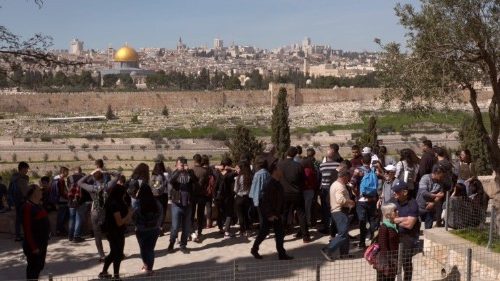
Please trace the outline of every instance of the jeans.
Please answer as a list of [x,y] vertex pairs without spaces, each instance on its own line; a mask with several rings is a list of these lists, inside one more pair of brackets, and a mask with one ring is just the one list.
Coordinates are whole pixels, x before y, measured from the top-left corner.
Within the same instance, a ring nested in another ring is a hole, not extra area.
[[23,222],[23,219],[22,204],[16,204],[15,207],[16,214],[15,221],[15,234],[16,238],[20,238],[21,236],[21,230]]
[[182,232],[180,244],[181,247],[186,247],[187,243],[188,236],[190,235],[191,223],[191,215],[192,209],[190,205],[186,206],[180,206],[176,203],[172,203],[171,214],[172,212],[172,224],[170,238],[170,243],[174,243],[177,238],[178,234],[180,228],[182,228]]
[[349,252],[349,246],[348,225],[349,227],[348,220],[349,222],[347,215],[342,212],[335,212],[331,214],[332,219],[336,226],[337,231],[337,235],[332,239],[327,247],[328,254],[330,255],[335,253],[339,251],[341,255],[347,255]]
[[303,191],[305,210],[306,223],[309,225],[311,225],[311,219],[312,205],[315,193],[314,190],[307,190]]
[[136,231],[136,235],[140,249],[140,253],[143,263],[147,266],[147,270],[152,270],[154,265],[155,253],[154,249],[159,235],[159,228],[143,231]]
[[250,220],[249,216],[250,204],[253,204],[247,194],[246,196],[236,196],[235,201],[235,208],[239,223],[241,232],[244,232],[250,229]]
[[274,229],[275,235],[276,250],[277,250],[279,256],[281,257],[286,255],[286,252],[284,248],[284,234],[283,223],[281,219],[277,219],[271,222],[266,217],[260,225],[258,234],[254,242],[252,249],[258,252],[260,244],[262,243],[270,232],[271,227]]
[[420,214],[421,221],[424,222],[425,229],[430,229],[432,228],[435,214],[435,212],[431,211],[427,211]]
[[373,238],[375,232],[378,227],[377,211],[376,206],[376,202],[358,202],[356,206],[356,210],[359,222],[360,234],[360,245],[365,245],[365,241],[367,234],[366,223],[368,222],[370,225],[370,229],[371,238]]
[[191,213],[191,222],[194,229],[195,223],[195,216],[196,214],[197,228],[197,234],[201,236],[203,228],[205,221],[205,208],[208,198],[207,198],[203,196],[192,197],[192,205],[193,209]]
[[57,213],[56,230],[57,232],[62,233],[66,232],[65,228],[65,224],[69,216],[69,209],[67,204],[59,204],[58,207]]
[[26,256],[27,263],[26,274],[26,279],[29,280],[38,280],[40,272],[42,271],[45,265],[46,256],[47,250],[46,248],[42,249],[39,249],[41,253],[37,254],[33,254],[29,249],[24,248],[24,253]]
[[85,202],[79,206],[75,208],[69,208],[69,239],[72,240],[72,239],[77,237],[81,237],[83,223],[85,222],[85,217],[87,212],[88,206]]
[[413,255],[416,250],[418,239],[418,237],[413,237],[407,234],[400,234],[399,237],[400,238],[400,242],[402,245],[403,250],[402,263],[404,273],[404,277],[403,280],[406,281],[411,281],[412,279],[412,273],[413,269],[412,260]]

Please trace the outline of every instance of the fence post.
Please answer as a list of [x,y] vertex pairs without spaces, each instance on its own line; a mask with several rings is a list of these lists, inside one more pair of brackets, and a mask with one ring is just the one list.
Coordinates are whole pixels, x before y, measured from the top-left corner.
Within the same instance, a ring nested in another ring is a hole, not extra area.
[[472,250],[473,249],[469,248],[467,250],[467,266],[466,279],[467,281],[471,281],[472,279]]
[[450,213],[449,204],[450,206],[449,201],[449,192],[451,191],[447,191],[446,194],[446,198],[445,207],[446,211],[445,220],[445,231],[448,231],[448,222]]
[[320,264],[318,264],[320,263],[316,264],[316,281],[320,281]]
[[397,279],[398,281],[402,281],[402,276],[403,258],[403,244],[401,243],[399,243],[398,248],[398,253],[397,270]]
[[486,247],[487,249],[491,249],[491,248],[493,241],[493,237],[494,227],[496,223],[496,208],[494,207],[492,207],[490,222],[489,232],[488,243]]
[[233,259],[233,281],[236,281],[237,279],[238,266],[235,259],[234,261]]

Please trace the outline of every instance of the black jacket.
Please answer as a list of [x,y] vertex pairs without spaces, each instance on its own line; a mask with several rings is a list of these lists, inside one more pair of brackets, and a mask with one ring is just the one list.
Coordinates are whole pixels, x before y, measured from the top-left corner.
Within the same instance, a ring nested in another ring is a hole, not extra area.
[[263,188],[261,192],[259,206],[260,209],[264,218],[268,218],[272,216],[276,216],[278,217],[282,215],[284,207],[284,189],[280,182],[275,179],[271,177],[271,178]]
[[295,161],[291,158],[286,158],[288,159],[283,160],[278,164],[278,168],[282,171],[283,175],[282,179],[280,181],[281,185],[283,186],[284,192],[286,196],[302,196],[302,192],[305,184],[305,177],[304,170],[301,164]]

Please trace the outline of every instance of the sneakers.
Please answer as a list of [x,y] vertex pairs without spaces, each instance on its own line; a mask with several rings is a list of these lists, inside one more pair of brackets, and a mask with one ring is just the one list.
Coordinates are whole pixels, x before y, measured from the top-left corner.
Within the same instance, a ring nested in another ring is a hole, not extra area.
[[264,259],[262,258],[264,257],[259,254],[257,249],[252,248],[251,251],[252,256],[256,259]]
[[231,238],[235,236],[234,234],[229,232],[225,232],[224,234],[224,238]]
[[292,260],[295,258],[286,254],[284,254],[279,256],[279,260]]

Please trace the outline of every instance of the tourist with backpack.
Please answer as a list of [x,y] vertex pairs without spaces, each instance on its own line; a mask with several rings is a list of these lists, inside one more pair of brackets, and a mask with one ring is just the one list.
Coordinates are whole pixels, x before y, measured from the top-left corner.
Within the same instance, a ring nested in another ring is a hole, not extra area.
[[120,280],[119,274],[121,262],[124,256],[125,234],[127,225],[131,222],[133,213],[129,208],[125,200],[127,193],[125,187],[119,184],[109,189],[109,196],[105,203],[105,221],[103,225],[106,232],[107,239],[111,250],[104,260],[103,268],[97,277],[110,280],[111,276],[108,272],[108,268],[113,263],[113,280]]
[[397,162],[396,166],[396,170],[395,177],[400,181],[404,181],[407,185],[411,196],[415,199],[417,191],[415,187],[418,173],[419,169],[419,163],[420,159],[419,159],[414,151],[408,148],[400,150],[400,161]]
[[377,245],[380,247],[373,265],[377,272],[377,281],[388,281],[395,280],[397,273],[399,240],[398,227],[395,223],[395,219],[397,218],[397,206],[393,203],[389,203],[381,206],[382,217],[382,223],[378,231]]
[[208,170],[208,183],[207,187],[205,191],[205,195],[207,199],[205,206],[206,228],[211,228],[213,225],[212,217],[213,199],[216,191],[217,185],[217,178],[213,168],[210,167],[209,156],[204,154],[202,157],[202,166]]
[[161,220],[160,228],[160,232],[162,235],[165,230],[164,227],[165,218],[168,206],[168,187],[167,183],[168,183],[167,175],[165,166],[163,161],[159,160],[156,161],[151,174],[150,184],[152,192],[156,201],[159,203],[161,208],[160,213],[160,222]]
[[78,243],[85,241],[85,239],[81,237],[83,223],[84,223],[87,211],[87,204],[83,201],[86,199],[82,197],[84,194],[77,182],[86,175],[82,173],[81,167],[76,167],[74,174],[68,177],[67,181],[67,185],[69,189],[68,196],[69,216],[68,239],[73,242]]
[[[105,210],[104,208],[107,197],[107,185],[109,185],[104,182],[103,173],[101,170],[97,169],[80,179],[77,184],[80,188],[87,191],[90,195],[92,201],[91,206],[91,221],[95,242],[98,252],[100,258],[99,261],[102,262],[104,261],[105,255],[103,248],[102,239],[103,236],[102,231],[102,227],[104,223],[105,219]],[[109,183],[111,186],[117,180],[115,180]]]
[[22,207],[25,201],[25,198],[28,192],[29,178],[27,174],[29,170],[29,165],[25,162],[20,162],[18,165],[18,171],[12,175],[8,190],[9,198],[14,204],[16,212],[15,227],[15,242],[24,241],[21,235],[22,217]]
[[66,167],[60,167],[59,174],[53,178],[51,185],[50,197],[52,202],[56,203],[57,207],[56,236],[63,236],[68,234],[66,227],[66,223],[69,217],[68,195],[67,178],[69,174],[69,169]]
[[[378,198],[378,175],[382,175],[384,171],[381,171],[380,162],[374,161],[370,154],[364,154],[362,161],[363,165],[359,169],[362,171],[363,175],[359,184],[359,197],[356,206],[356,211],[359,222],[360,234],[358,247],[363,249],[367,246],[365,241],[367,236],[366,222],[370,223],[370,237],[373,238],[375,232],[378,227],[377,210],[376,206]],[[371,164],[374,167],[370,167]]]

